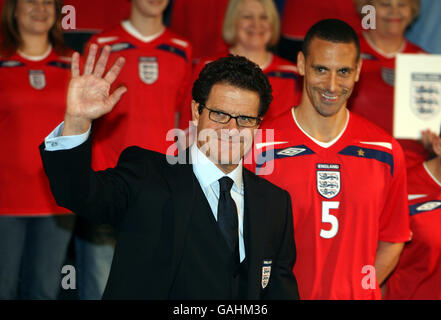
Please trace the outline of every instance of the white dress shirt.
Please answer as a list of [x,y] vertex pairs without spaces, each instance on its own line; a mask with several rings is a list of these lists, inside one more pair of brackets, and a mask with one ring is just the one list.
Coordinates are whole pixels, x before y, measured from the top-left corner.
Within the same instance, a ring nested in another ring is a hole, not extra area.
[[[220,189],[218,180],[226,175],[234,181],[233,186],[230,192],[233,199],[236,204],[238,216],[239,253],[241,263],[245,258],[245,250],[243,232],[244,202],[243,171],[243,166],[242,159],[234,170],[227,175],[223,172],[210,160],[204,155],[194,143],[190,148],[190,154],[192,163],[193,171],[207,199],[215,219],[217,220],[217,213]],[[64,121],[45,138],[45,151],[54,151],[72,149],[84,143],[88,138],[91,131],[91,127],[85,134],[70,136],[61,136],[64,124]]]
[[245,257],[245,252],[243,232],[244,202],[243,171],[243,166],[242,159],[236,168],[228,174],[226,174],[219,169],[214,163],[205,156],[205,155],[194,143],[190,148],[191,159],[193,167],[193,171],[208,201],[214,216],[217,222],[217,214],[220,192],[220,188],[218,180],[225,176],[231,178],[234,182],[230,193],[236,205],[238,216],[239,253],[241,263]]

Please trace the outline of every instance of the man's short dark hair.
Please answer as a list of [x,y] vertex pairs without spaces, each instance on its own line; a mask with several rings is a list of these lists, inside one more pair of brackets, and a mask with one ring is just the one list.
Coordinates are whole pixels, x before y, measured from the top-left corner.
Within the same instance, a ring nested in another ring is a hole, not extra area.
[[359,60],[360,56],[360,45],[358,37],[356,33],[352,27],[343,21],[336,19],[325,19],[327,20],[322,20],[313,25],[308,31],[305,37],[303,42],[302,51],[306,59],[311,41],[315,38],[332,42],[337,43],[352,43],[356,46],[357,52],[356,59]]
[[200,104],[205,105],[212,88],[216,84],[227,84],[238,88],[252,91],[258,93],[260,101],[258,116],[263,117],[268,110],[272,99],[272,89],[268,79],[264,74],[258,65],[244,57],[238,56],[230,55],[227,57],[221,58],[205,65],[198,78],[193,85],[192,94],[193,100]]

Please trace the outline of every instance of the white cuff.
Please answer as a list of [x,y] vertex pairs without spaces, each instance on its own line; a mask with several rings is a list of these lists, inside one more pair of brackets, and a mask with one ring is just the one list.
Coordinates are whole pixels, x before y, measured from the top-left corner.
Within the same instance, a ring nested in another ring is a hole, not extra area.
[[55,151],[66,150],[74,148],[78,146],[87,141],[91,131],[91,125],[88,130],[88,131],[84,133],[79,135],[67,136],[62,136],[62,133],[64,125],[64,121],[54,129],[45,139],[45,151]]

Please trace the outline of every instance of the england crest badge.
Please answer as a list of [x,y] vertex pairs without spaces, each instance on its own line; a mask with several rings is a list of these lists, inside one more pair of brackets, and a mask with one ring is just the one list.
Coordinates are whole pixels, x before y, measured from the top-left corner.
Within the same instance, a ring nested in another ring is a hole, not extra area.
[[30,85],[34,88],[38,90],[42,90],[46,85],[46,83],[45,74],[43,70],[30,70],[29,73],[29,79]]
[[393,87],[395,82],[395,70],[391,68],[382,67],[381,72],[382,78],[384,82]]
[[412,73],[411,92],[411,106],[412,110],[420,119],[425,120],[430,119],[438,115],[441,107],[441,74],[419,73]]
[[338,195],[340,191],[341,181],[340,169],[340,165],[336,164],[317,164],[317,189],[320,195],[328,199],[333,198]]
[[139,60],[139,76],[141,80],[145,83],[149,85],[152,84],[157,81],[159,73],[159,67],[158,62],[156,57],[140,57]]
[[265,289],[267,286],[269,282],[271,272],[272,260],[265,260],[263,261],[262,270],[262,280],[261,285],[262,283],[262,289]]

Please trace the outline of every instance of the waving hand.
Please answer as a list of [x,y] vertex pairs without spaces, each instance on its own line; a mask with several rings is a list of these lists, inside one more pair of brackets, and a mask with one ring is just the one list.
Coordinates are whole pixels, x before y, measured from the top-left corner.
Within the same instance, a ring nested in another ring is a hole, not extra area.
[[119,74],[125,62],[123,57],[118,58],[111,68],[105,73],[107,63],[111,49],[109,45],[104,47],[98,60],[95,65],[95,60],[98,49],[98,45],[92,44],[90,48],[85,65],[83,74],[80,76],[79,59],[79,54],[75,53],[72,58],[71,77],[68,90],[63,135],[74,135],[83,133],[87,131],[92,121],[110,112],[127,90],[125,87],[120,87],[110,94],[110,87]]

